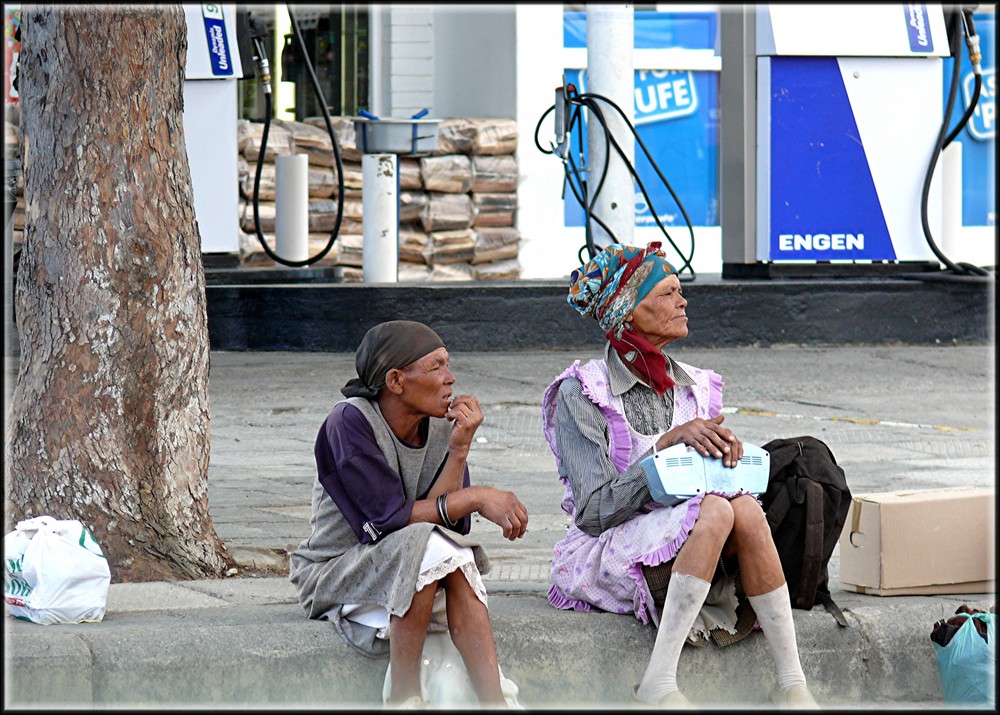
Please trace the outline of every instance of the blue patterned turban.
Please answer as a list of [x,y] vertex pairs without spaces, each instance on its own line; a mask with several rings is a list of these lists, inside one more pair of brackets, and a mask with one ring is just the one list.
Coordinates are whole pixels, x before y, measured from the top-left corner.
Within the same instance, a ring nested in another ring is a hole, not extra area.
[[677,273],[673,266],[666,260],[658,242],[652,242],[644,249],[616,244],[610,245],[584,265],[572,272],[568,300],[570,305],[584,316],[595,317],[603,331],[609,333],[619,328],[634,308],[664,277]]

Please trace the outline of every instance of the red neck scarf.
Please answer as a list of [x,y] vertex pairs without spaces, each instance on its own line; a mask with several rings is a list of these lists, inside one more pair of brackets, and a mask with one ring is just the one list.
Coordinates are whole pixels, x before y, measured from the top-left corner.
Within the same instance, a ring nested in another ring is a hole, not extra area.
[[611,346],[618,354],[626,365],[633,367],[658,394],[662,395],[676,383],[668,376],[666,359],[663,353],[642,336],[629,326],[622,330],[620,338],[615,338],[615,331],[610,331],[606,336]]
[[[659,350],[632,328],[629,324],[625,322],[616,338],[616,330],[609,331],[606,337],[626,365],[631,365],[660,396],[676,384],[667,373],[665,356]],[[660,249],[660,242],[654,242],[628,260],[625,266],[616,291],[604,304],[602,313],[610,307],[616,297],[628,284],[633,275],[649,254]]]

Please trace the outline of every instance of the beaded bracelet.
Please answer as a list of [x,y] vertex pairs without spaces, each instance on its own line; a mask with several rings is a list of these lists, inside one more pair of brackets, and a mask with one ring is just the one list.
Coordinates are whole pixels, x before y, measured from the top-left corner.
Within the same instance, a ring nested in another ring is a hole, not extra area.
[[449,528],[453,529],[458,526],[458,521],[452,521],[447,512],[446,504],[447,494],[443,494],[438,497],[436,502],[438,513],[443,525]]

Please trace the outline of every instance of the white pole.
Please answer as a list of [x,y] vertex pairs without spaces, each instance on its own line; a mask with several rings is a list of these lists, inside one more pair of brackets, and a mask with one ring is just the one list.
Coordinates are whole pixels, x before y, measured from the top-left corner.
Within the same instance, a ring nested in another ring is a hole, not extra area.
[[[634,117],[634,75],[633,58],[634,36],[634,6],[630,4],[587,4],[587,69],[586,92],[603,95],[618,105],[631,123]],[[608,168],[606,177],[595,202],[593,212],[615,234],[613,239],[595,222],[591,221],[592,235],[598,249],[614,241],[627,245],[633,245],[635,217],[635,185],[629,170],[613,145],[609,145],[610,157],[605,156],[605,130],[592,112],[588,112],[588,150],[590,169],[587,173],[588,202],[593,199],[605,164]],[[634,166],[634,138],[627,124],[618,111],[603,101],[597,100],[609,131]]]
[[308,156],[304,154],[276,156],[275,165],[276,197],[275,202],[275,251],[281,258],[291,261],[301,261],[308,258]]
[[[962,192],[963,183],[962,166],[962,142],[953,142],[941,152],[938,174],[941,189],[941,237],[938,243],[940,250],[953,262],[967,261],[967,257],[962,256]],[[929,218],[933,217],[932,210],[928,209]]]
[[363,282],[398,282],[398,157],[394,154],[367,154],[362,154],[363,262]]

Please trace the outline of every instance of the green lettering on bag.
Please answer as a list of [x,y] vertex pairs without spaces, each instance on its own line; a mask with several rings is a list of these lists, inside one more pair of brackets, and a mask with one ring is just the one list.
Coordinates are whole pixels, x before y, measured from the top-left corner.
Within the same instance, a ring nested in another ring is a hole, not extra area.
[[[102,558],[106,558],[102,552],[99,545],[94,537],[89,532],[86,528],[82,528],[79,543],[80,546],[94,554]],[[92,543],[94,548],[89,547],[88,543]]]
[[22,571],[24,557],[22,553],[17,559],[7,559],[4,563],[6,573],[18,573]]
[[26,596],[30,595],[33,589],[27,582],[17,578],[8,579],[5,574],[4,581],[4,593],[14,596]]

